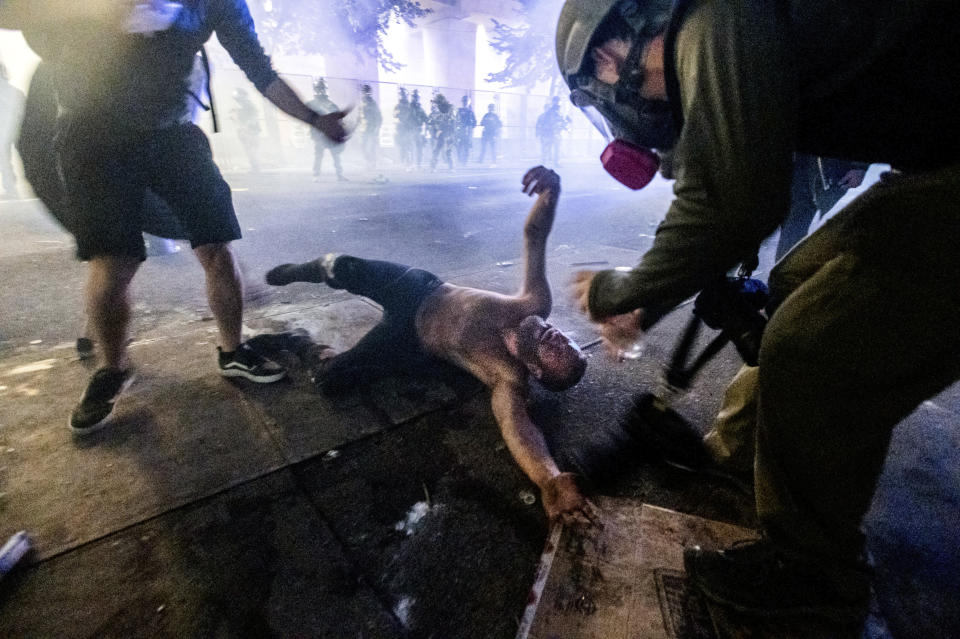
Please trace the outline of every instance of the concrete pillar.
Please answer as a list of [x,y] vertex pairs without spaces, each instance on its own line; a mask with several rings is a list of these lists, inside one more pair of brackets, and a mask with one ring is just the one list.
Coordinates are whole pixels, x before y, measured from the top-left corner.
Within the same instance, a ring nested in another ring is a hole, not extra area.
[[[423,25],[423,38],[425,65],[429,70],[427,76],[433,79],[437,87],[457,89],[466,92],[473,90],[475,79],[475,60],[477,25],[468,21],[451,17],[444,17]],[[457,106],[462,92],[446,96]]]

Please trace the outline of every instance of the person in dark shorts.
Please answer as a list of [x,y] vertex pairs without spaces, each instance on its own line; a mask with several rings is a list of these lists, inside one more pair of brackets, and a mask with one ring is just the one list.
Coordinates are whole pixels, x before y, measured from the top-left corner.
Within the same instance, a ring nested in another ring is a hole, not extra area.
[[336,394],[386,374],[408,371],[432,357],[447,361],[471,373],[490,388],[493,412],[508,447],[520,467],[540,489],[544,508],[550,520],[587,525],[595,519],[594,507],[580,493],[573,473],[561,473],[550,454],[540,429],[532,422],[526,409],[527,382],[530,375],[550,390],[564,390],[579,382],[586,368],[586,358],[575,343],[545,321],[553,305],[545,271],[545,243],[552,226],[560,190],[560,176],[542,166],[529,170],[522,180],[525,193],[538,196],[525,223],[525,277],[520,292],[512,296],[445,283],[427,271],[392,263],[334,254],[307,263],[279,265],[267,273],[267,283],[281,286],[298,281],[321,283],[372,299],[383,307],[383,319],[352,348],[339,354],[326,347],[316,357],[321,360],[315,370],[315,382],[325,393]]
[[221,375],[271,383],[283,377],[286,371],[255,353],[241,341],[243,302],[242,279],[229,243],[241,237],[228,186],[214,163],[208,140],[199,128],[183,119],[189,80],[197,53],[213,33],[257,89],[285,113],[318,128],[338,143],[347,137],[341,123],[343,112],[321,116],[310,109],[276,73],[258,41],[247,5],[243,0],[194,0],[188,3],[119,4],[112,10],[66,22],[62,16],[79,13],[54,3],[26,3],[16,0],[4,4],[3,26],[22,29],[29,44],[55,69],[58,106],[56,153],[67,199],[75,225],[78,258],[89,261],[86,306],[103,361],[70,417],[69,425],[75,434],[85,435],[105,425],[119,395],[132,379],[126,348],[130,309],[128,287],[145,256],[142,228],[143,201],[148,188],[167,202],[186,231],[206,275],[208,299],[219,329],[218,365]]

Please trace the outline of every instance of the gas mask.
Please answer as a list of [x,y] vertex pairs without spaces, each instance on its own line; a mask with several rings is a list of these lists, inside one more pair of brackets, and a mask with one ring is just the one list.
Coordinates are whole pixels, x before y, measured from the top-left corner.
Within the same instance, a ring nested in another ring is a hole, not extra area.
[[638,42],[631,49],[617,83],[612,85],[601,82],[591,75],[579,74],[570,78],[571,100],[595,126],[609,143],[600,156],[604,167],[615,179],[632,189],[637,190],[647,185],[655,176],[660,167],[660,158],[654,150],[667,152],[675,145],[677,133],[669,103],[662,100],[650,100],[642,97],[640,90],[643,83],[641,51],[646,42]]

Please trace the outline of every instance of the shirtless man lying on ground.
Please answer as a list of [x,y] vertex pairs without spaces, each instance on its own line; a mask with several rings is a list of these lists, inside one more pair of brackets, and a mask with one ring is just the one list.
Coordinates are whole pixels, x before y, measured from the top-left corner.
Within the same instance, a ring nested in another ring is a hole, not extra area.
[[392,263],[334,254],[306,263],[280,265],[267,272],[266,282],[276,286],[299,281],[321,283],[372,299],[383,307],[383,319],[351,349],[339,354],[327,349],[313,379],[326,393],[335,394],[387,373],[407,371],[435,356],[468,371],[491,389],[492,410],[509,450],[526,475],[540,488],[543,505],[551,522],[587,525],[596,519],[595,507],[581,495],[573,474],[560,472],[538,427],[531,420],[526,409],[528,375],[532,375],[550,390],[565,390],[579,382],[586,368],[586,358],[576,343],[544,320],[551,312],[552,298],[545,271],[545,244],[553,224],[560,188],[560,177],[542,165],[529,170],[522,179],[524,193],[538,196],[525,222],[525,273],[521,290],[513,296],[445,283],[427,271]]

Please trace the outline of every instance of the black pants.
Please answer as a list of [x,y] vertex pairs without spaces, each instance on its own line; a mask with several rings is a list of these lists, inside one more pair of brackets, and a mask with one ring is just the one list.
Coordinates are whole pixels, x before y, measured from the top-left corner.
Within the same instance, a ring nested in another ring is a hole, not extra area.
[[480,155],[478,161],[479,163],[483,163],[486,153],[487,148],[489,147],[491,151],[491,161],[496,164],[497,154],[497,139],[494,137],[482,137],[481,140]]
[[336,174],[339,178],[343,176],[343,171],[340,156],[343,150],[335,145],[322,141],[314,140],[314,148],[315,152],[314,156],[313,173],[313,177],[319,177],[321,174],[324,152],[329,151],[333,161]]
[[385,261],[368,260],[344,255],[337,258],[333,266],[333,279],[326,282],[329,286],[367,297],[383,307],[383,319],[352,348],[322,363],[315,375],[315,381],[326,394],[339,394],[385,375],[407,372],[428,362],[430,358],[422,348],[415,327],[416,314],[424,300],[443,283],[435,275],[423,270]]

